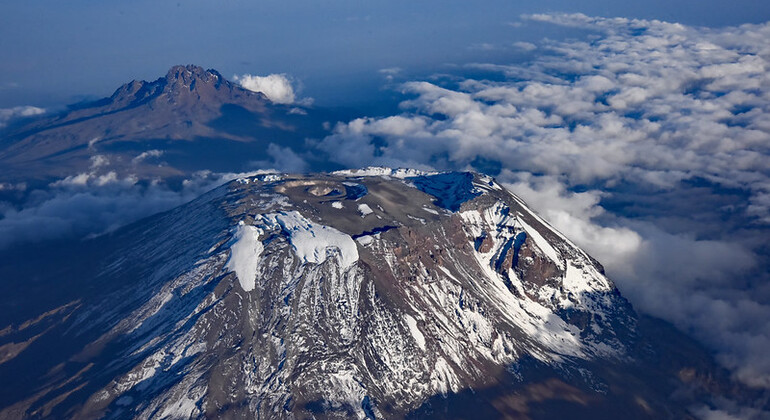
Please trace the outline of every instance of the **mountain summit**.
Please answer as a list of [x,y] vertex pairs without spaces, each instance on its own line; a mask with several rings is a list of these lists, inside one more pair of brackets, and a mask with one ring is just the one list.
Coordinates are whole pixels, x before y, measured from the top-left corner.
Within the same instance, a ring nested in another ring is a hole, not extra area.
[[[17,289],[0,290],[4,299],[26,309],[1,323],[0,418],[245,418],[689,418],[687,409],[716,396],[743,395],[696,345],[670,327],[638,316],[609,280],[598,263],[527,208],[523,202],[488,177],[471,173],[438,173],[374,168],[306,176],[269,174],[238,179],[179,208],[83,243],[80,250],[60,250],[44,256],[53,266],[62,252],[78,252],[82,264],[52,271]],[[0,265],[0,275],[15,279],[11,266]]]
[[165,76],[152,82],[140,81],[135,80],[118,88],[112,96],[97,103],[106,107],[98,110],[102,113],[139,106],[148,103],[155,110],[166,108],[185,108],[197,106],[210,110],[215,110],[224,103],[240,103],[251,104],[252,111],[263,111],[262,103],[267,100],[263,94],[247,90],[227,80],[216,70],[205,70],[201,67],[193,65],[184,66],[180,65],[171,68]]

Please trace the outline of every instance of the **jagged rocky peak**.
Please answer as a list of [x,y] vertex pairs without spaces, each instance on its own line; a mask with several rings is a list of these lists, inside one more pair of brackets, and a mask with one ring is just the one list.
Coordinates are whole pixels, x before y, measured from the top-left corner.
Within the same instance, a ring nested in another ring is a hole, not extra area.
[[170,68],[165,78],[166,86],[166,90],[175,93],[181,94],[189,92],[199,92],[209,90],[217,90],[223,87],[232,89],[233,85],[223,77],[214,69],[205,70],[201,67],[193,65],[178,65]]
[[[682,369],[704,369],[688,365],[701,354],[681,346],[675,358],[646,340],[638,317],[593,259],[560,234],[490,177],[473,173],[432,173],[384,168],[307,175],[264,174],[240,178],[184,206],[93,241],[111,253],[98,259],[100,267],[89,267],[82,288],[95,291],[47,310],[46,324],[24,331],[26,347],[0,363],[0,379],[27,363],[30,380],[0,389],[0,418],[45,415],[73,418],[243,418],[427,418],[468,417],[556,418],[686,418],[688,405],[699,392],[697,381],[687,383],[687,393],[675,393]],[[35,342],[67,342],[68,346],[44,351]],[[715,378],[709,373],[687,377]],[[24,341],[9,332],[9,340]]]
[[206,70],[200,66],[192,65],[177,65],[170,68],[166,76],[167,82],[171,85],[179,84],[180,83],[185,86],[193,86],[197,83],[218,83],[224,80],[222,76],[216,70],[210,69]]
[[120,105],[137,104],[166,96],[167,101],[172,104],[185,103],[199,103],[203,105],[231,100],[233,96],[253,96],[259,98],[264,98],[262,94],[243,89],[224,78],[218,71],[194,65],[177,65],[170,68],[165,76],[151,82],[135,80],[118,88],[111,97],[113,104]]

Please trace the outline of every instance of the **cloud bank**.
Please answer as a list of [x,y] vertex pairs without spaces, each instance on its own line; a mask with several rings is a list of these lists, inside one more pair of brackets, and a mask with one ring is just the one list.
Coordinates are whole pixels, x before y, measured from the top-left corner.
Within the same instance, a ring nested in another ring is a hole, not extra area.
[[[144,179],[131,175],[121,175],[107,168],[103,156],[97,155],[92,161],[91,171],[72,175],[52,183],[44,190],[33,190],[21,209],[0,201],[0,250],[12,245],[61,238],[79,238],[106,233],[139,219],[179,206],[228,181],[249,174],[198,172],[183,181],[180,188],[172,188],[163,182]],[[258,171],[250,174],[265,173]]]
[[385,117],[359,119],[337,125],[333,134],[317,144],[335,161],[348,166],[380,165],[482,170],[497,176],[559,228],[602,261],[623,292],[642,310],[670,320],[719,351],[719,359],[748,384],[770,388],[770,365],[764,349],[770,347],[770,301],[767,236],[770,231],[770,71],[770,23],[718,29],[705,29],[658,21],[596,18],[578,14],[527,15],[523,24],[554,24],[587,30],[585,39],[562,41],[545,40],[538,45],[509,42],[510,48],[536,50],[539,54],[524,64],[469,64],[469,70],[494,74],[489,80],[478,77],[443,83],[419,81],[403,84],[402,114]]

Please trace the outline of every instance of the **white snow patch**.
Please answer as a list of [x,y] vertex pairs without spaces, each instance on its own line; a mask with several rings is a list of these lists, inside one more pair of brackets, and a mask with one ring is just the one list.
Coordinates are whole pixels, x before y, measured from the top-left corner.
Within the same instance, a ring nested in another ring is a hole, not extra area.
[[407,214],[407,217],[413,220],[421,222],[424,226],[427,223],[425,219],[413,216],[409,214]]
[[368,391],[363,386],[361,380],[356,378],[357,374],[351,370],[342,370],[334,372],[330,372],[327,379],[329,387],[328,389],[331,407],[340,408],[345,404],[356,410],[358,415],[353,418],[366,418],[366,414],[361,406],[361,402]]
[[374,212],[373,211],[367,204],[359,204],[358,207],[359,212],[361,213],[362,217],[365,217],[370,214]]
[[190,398],[190,395],[184,394],[176,401],[171,404],[166,406],[159,417],[162,418],[178,418],[176,419],[193,418],[198,417],[200,410],[197,406],[197,402],[203,395],[196,395],[193,392],[193,398]]
[[253,290],[255,286],[256,272],[258,267],[260,256],[264,248],[258,237],[262,234],[262,230],[254,226],[245,225],[241,220],[236,230],[234,237],[235,241],[231,247],[231,255],[226,267],[228,270],[235,272],[241,286],[247,292]]
[[257,181],[267,182],[270,180],[280,180],[281,178],[274,169],[270,169],[264,170],[261,169],[259,170],[242,173],[234,174],[228,174],[228,179],[235,179],[235,181],[241,184],[248,184],[253,181]]
[[578,298],[582,292],[592,292],[598,290],[611,290],[611,286],[604,276],[603,276],[591,266],[586,265],[580,268],[568,262],[566,271],[562,282],[564,289],[573,292]]
[[364,246],[368,245],[372,243],[374,239],[373,236],[369,235],[365,235],[357,238],[356,241],[360,244]]
[[425,207],[422,207],[423,210],[427,212],[435,215],[439,215],[439,212],[433,209]]
[[482,182],[473,182],[474,186],[486,190],[493,190],[502,191],[503,189],[498,183],[494,181],[494,178],[486,175],[480,175],[479,178]]
[[459,389],[458,385],[458,380],[454,372],[443,358],[437,358],[430,380],[431,382],[431,388],[440,392],[445,395],[449,392],[456,391]]
[[262,179],[263,182],[276,182],[281,180],[282,178],[283,177],[277,174],[269,174],[262,177]]
[[344,207],[342,202],[338,201],[335,201],[331,203],[331,206],[336,209],[341,209]]
[[401,179],[418,176],[437,174],[439,172],[430,172],[411,169],[400,168],[396,169],[384,167],[365,167],[367,168],[355,169],[349,169],[332,172],[336,175],[358,177],[369,177],[380,176],[391,177]]
[[306,263],[322,263],[331,255],[338,252],[340,265],[343,269],[347,269],[358,261],[358,251],[355,243],[351,237],[331,227],[313,223],[296,211],[263,215],[264,220],[270,224],[277,223],[289,235],[289,239],[298,257]]
[[426,347],[425,346],[426,342],[424,336],[417,326],[417,322],[411,315],[405,314],[404,316],[407,324],[408,324],[411,334],[420,348],[424,351]]

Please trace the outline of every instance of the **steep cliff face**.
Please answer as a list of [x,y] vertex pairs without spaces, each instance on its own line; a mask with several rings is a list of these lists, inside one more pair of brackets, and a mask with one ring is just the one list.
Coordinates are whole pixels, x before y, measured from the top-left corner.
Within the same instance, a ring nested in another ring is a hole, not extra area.
[[[431,173],[375,168],[307,176],[267,175],[239,179],[191,203],[98,240],[108,249],[83,284],[88,292],[30,323],[12,322],[4,341],[25,344],[0,362],[0,378],[4,378],[1,418],[48,416],[138,418],[253,417],[262,418],[367,418],[508,416],[534,418],[570,413],[573,417],[686,418],[686,407],[706,395],[698,375],[718,383],[719,372],[693,344],[686,349],[687,356],[671,356],[647,337],[646,328],[597,263],[490,178],[470,173]],[[12,389],[6,378],[28,364],[36,364],[30,380]],[[671,400],[673,390],[688,388],[678,401]],[[662,358],[671,361],[667,367],[652,361]],[[68,345],[44,349],[57,340]],[[677,376],[685,368],[697,373]]]

